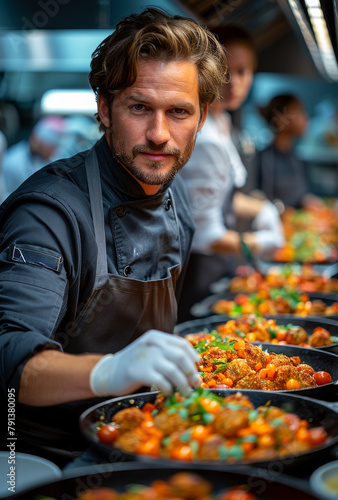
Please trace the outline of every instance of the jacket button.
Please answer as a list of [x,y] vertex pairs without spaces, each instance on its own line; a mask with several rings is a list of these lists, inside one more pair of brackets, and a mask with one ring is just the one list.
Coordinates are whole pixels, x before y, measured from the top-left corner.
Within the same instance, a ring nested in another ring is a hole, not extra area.
[[126,212],[126,208],[122,206],[116,208],[116,213],[118,217],[122,217],[125,216]]
[[165,208],[167,212],[170,208],[171,208],[172,204],[171,200],[172,199],[168,198],[165,203]]
[[132,270],[133,269],[129,266],[125,266],[124,270],[123,271],[124,276],[129,276],[131,274]]

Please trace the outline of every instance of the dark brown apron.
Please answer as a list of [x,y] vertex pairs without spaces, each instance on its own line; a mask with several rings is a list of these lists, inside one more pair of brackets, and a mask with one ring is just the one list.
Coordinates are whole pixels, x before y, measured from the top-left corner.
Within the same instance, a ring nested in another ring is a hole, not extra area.
[[[72,353],[113,353],[122,349],[151,328],[172,333],[177,319],[177,306],[175,294],[176,284],[181,268],[180,239],[173,196],[169,188],[170,203],[160,203],[156,209],[163,210],[163,217],[168,217],[168,209],[174,210],[170,215],[174,222],[172,226],[174,231],[170,245],[170,262],[176,261],[176,264],[167,269],[167,275],[162,279],[142,281],[128,277],[128,265],[124,269],[125,276],[108,273],[104,216],[100,174],[94,147],[88,154],[86,160],[86,170],[95,237],[98,249],[95,285],[90,297],[80,312],[75,322],[67,326],[67,331],[56,335],[56,339],[62,343],[65,352]],[[78,420],[80,413],[90,406],[97,403],[99,399],[95,399],[75,402],[49,407],[37,408],[21,405],[23,439],[52,453],[49,457],[57,461],[53,454],[62,456],[70,459],[77,455],[79,450],[87,446],[79,432]],[[130,228],[126,226],[128,218],[117,217],[117,235],[114,242],[120,250],[123,245],[124,235]],[[139,214],[143,206],[150,206],[146,197],[135,205],[135,215]],[[147,238],[147,227],[141,227],[141,221],[138,225],[143,236]],[[154,250],[159,255],[159,240],[153,242]],[[147,224],[152,225],[151,214],[147,210]],[[126,248],[126,253],[133,252],[133,248]],[[136,234],[135,244],[140,235]]]

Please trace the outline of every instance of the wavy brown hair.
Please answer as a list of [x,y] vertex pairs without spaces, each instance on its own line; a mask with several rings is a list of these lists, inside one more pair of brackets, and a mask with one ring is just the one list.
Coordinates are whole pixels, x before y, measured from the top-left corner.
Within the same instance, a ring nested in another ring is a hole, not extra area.
[[[115,94],[133,85],[137,76],[137,66],[139,61],[148,59],[166,61],[186,60],[195,63],[198,69],[199,99],[201,110],[207,104],[221,97],[221,89],[226,80],[227,65],[224,50],[212,33],[192,19],[176,15],[171,16],[161,9],[155,8],[148,8],[139,15],[134,14],[121,19],[117,25],[115,31],[104,40],[100,44],[92,54],[91,69],[89,76],[89,82],[95,94],[99,94],[105,99],[110,107]],[[106,129],[96,114],[101,130]]]

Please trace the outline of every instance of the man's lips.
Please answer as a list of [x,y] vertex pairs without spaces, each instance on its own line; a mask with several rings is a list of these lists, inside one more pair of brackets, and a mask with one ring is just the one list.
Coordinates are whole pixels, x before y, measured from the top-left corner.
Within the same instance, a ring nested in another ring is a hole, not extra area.
[[161,161],[172,155],[169,153],[160,152],[156,152],[150,151],[152,152],[143,152],[139,154],[141,154],[149,159],[153,161]]

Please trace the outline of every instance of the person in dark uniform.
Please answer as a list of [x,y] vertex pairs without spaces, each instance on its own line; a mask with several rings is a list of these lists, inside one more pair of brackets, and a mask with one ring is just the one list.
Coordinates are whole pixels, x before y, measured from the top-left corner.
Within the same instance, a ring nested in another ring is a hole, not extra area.
[[273,139],[272,144],[256,154],[257,187],[270,201],[279,200],[286,206],[297,208],[315,204],[322,204],[321,200],[316,196],[310,193],[310,187],[305,164],[297,155],[294,150],[294,142],[305,134],[308,122],[308,115],[300,98],[292,94],[281,94],[273,97],[266,105],[259,108],[260,113],[267,122],[273,133]]
[[[175,176],[187,161],[193,149],[197,133],[203,126],[210,102],[219,97],[225,77],[225,56],[222,48],[212,34],[193,20],[179,16],[171,16],[159,9],[149,8],[140,14],[124,18],[93,53],[89,81],[97,97],[98,119],[103,136],[92,149],[70,158],[52,163],[29,178],[0,207],[0,294],[1,298],[0,335],[1,358],[0,371],[2,400],[5,404],[9,393],[16,396],[16,434],[18,446],[41,455],[69,461],[86,446],[77,426],[80,412],[102,397],[130,394],[143,387],[155,386],[168,396],[176,386],[184,395],[201,382],[194,364],[199,358],[186,340],[171,334],[177,319],[177,299],[192,240],[193,224],[183,185]],[[3,426],[0,434],[6,437],[7,426]]]

